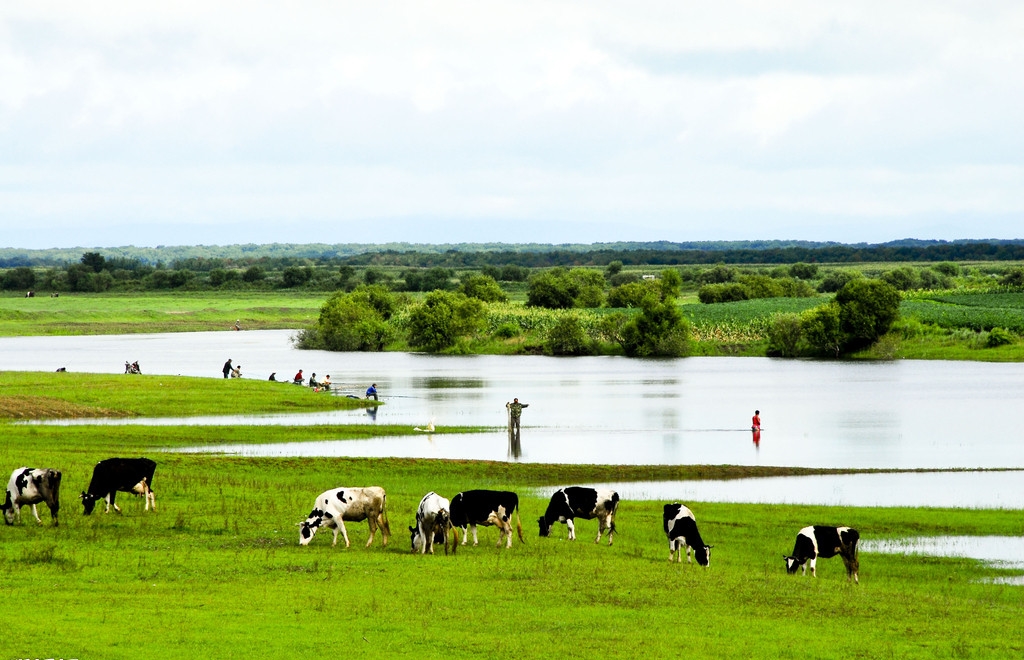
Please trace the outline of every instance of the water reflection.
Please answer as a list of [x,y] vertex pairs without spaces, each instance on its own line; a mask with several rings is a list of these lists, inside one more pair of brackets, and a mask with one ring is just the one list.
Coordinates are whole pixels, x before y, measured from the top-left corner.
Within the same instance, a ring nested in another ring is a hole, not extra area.
[[[915,537],[892,540],[863,540],[860,546],[861,552],[948,557],[964,557],[979,560],[994,568],[1005,569],[1024,569],[1024,537],[984,536],[944,536],[940,537]],[[1005,584],[1024,584],[1024,575],[995,578],[991,582]]]
[[611,488],[619,492],[622,499],[697,502],[718,502],[850,506],[1024,509],[1024,470],[995,471],[883,473],[756,478],[729,480],[637,482],[589,484],[594,487]]

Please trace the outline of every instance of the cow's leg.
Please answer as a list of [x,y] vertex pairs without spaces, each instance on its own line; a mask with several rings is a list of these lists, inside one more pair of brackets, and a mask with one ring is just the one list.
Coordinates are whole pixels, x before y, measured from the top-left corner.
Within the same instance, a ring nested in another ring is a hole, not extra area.
[[473,538],[473,545],[474,547],[478,546],[477,525],[472,523],[469,527],[471,529]]
[[609,546],[613,544],[613,540],[615,531],[614,522],[614,513],[609,513],[607,520],[608,537],[609,541]]
[[576,536],[575,535],[575,531],[573,519],[566,519],[565,523],[568,529],[568,540],[575,540]]
[[811,573],[812,577],[816,577],[816,556],[815,558],[811,558],[808,563],[810,564]]
[[368,521],[369,533],[369,537],[365,547],[370,547],[374,540],[377,529],[377,521],[375,516],[371,514],[367,519]]
[[31,503],[31,509],[32,513],[37,523],[41,525],[42,522],[38,514],[37,507],[35,503]]
[[389,529],[385,522],[384,518],[383,513],[378,515],[378,525],[381,531],[383,543],[383,547],[387,547],[388,542],[390,533],[389,534]]
[[350,543],[349,539],[347,535],[347,531],[344,522],[340,517],[336,519],[337,525],[344,539],[346,548],[350,548]]
[[594,543],[599,543],[605,529],[607,525],[607,519],[604,517],[599,517],[598,520],[599,527],[597,537]]

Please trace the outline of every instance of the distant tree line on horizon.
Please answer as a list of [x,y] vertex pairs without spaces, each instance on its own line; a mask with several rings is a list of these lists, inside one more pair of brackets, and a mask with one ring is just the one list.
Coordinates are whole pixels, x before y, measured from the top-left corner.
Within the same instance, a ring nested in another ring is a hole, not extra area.
[[33,267],[66,267],[79,261],[83,253],[98,254],[117,268],[131,271],[146,268],[208,272],[217,268],[260,266],[269,271],[297,265],[327,265],[471,268],[513,265],[528,268],[589,266],[602,267],[619,260],[625,265],[788,264],[800,262],[847,264],[881,262],[962,261],[1024,261],[1024,239],[939,241],[908,239],[879,244],[850,244],[803,241],[715,241],[674,243],[665,241],[551,245],[539,244],[468,243],[431,245],[400,243],[376,244],[245,244],[226,246],[180,246],[97,248],[68,248],[41,250],[0,248],[0,268]]

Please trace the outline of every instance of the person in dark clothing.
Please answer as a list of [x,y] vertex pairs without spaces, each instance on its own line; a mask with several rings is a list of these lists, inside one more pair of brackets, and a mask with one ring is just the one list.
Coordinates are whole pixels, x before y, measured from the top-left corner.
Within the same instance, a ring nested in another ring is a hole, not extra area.
[[514,398],[513,403],[506,403],[506,407],[509,411],[510,433],[514,436],[514,440],[518,442],[520,438],[520,421],[522,409],[529,406],[529,404],[520,403],[518,398]]
[[230,375],[233,368],[232,363],[232,359],[228,359],[222,369],[224,379],[228,379]]

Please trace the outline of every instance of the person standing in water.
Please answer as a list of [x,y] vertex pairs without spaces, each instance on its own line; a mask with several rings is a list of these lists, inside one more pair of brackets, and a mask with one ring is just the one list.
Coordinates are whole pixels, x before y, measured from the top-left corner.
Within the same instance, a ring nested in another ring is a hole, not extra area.
[[522,409],[529,406],[529,404],[520,403],[518,398],[514,398],[513,403],[505,403],[509,413],[510,435],[514,436],[514,440],[518,442],[520,438],[520,422]]
[[761,425],[761,421],[759,415],[759,410],[755,410],[755,412],[752,418],[752,431],[760,431]]

